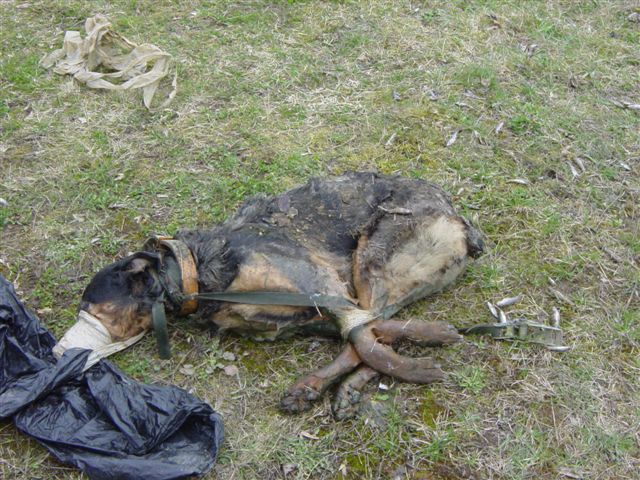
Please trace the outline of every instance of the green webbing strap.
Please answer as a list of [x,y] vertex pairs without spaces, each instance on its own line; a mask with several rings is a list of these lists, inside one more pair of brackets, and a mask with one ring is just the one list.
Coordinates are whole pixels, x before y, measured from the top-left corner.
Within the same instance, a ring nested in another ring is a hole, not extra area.
[[[277,305],[331,308],[355,308],[355,304],[343,297],[319,294],[306,294],[286,292],[269,292],[260,291],[256,292],[214,292],[197,294],[187,297],[199,300],[209,300],[256,305]],[[160,357],[164,359],[170,359],[171,353],[164,303],[164,295],[152,306],[152,315],[154,332]]]
[[330,295],[318,294],[309,294],[286,292],[274,292],[257,291],[253,292],[214,292],[197,294],[189,297],[199,300],[209,300],[257,305],[278,305],[332,308],[353,308],[357,306],[354,303],[343,297]]
[[163,300],[161,297],[157,302],[152,305],[152,316],[154,332],[156,340],[160,358],[165,359],[169,359],[171,356],[171,350],[169,340],[165,310]]

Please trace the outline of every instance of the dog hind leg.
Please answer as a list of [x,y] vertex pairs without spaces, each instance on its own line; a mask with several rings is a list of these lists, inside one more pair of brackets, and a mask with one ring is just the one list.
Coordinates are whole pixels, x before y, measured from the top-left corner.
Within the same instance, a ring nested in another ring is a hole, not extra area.
[[[410,216],[387,216],[378,221],[373,231],[368,232],[359,240],[357,249],[353,257],[353,270],[354,286],[360,299],[365,301],[361,307],[369,310],[387,320],[404,306],[441,290],[450,284],[464,271],[468,258],[467,226],[461,218],[445,214],[435,215],[431,212],[417,218]],[[349,338],[364,363],[380,372],[405,381],[416,383],[429,383],[443,378],[443,374],[438,365],[428,358],[417,359],[399,355],[387,344],[403,339],[430,346],[436,346],[457,342],[462,338],[447,324],[435,322],[403,322],[386,320],[373,322],[357,327],[350,332]]]
[[400,340],[406,340],[412,343],[422,346],[435,347],[452,344],[462,340],[462,336],[458,334],[456,329],[447,323],[441,322],[428,322],[412,318],[406,321],[394,320],[376,321],[372,326],[372,330],[380,342],[387,344],[392,344]]

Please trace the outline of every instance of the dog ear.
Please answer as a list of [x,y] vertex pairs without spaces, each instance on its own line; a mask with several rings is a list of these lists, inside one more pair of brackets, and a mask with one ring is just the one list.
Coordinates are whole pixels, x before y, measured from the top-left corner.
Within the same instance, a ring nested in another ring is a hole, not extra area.
[[128,262],[124,270],[129,273],[133,274],[142,273],[151,267],[157,270],[160,265],[160,257],[158,254],[151,252],[137,252],[129,257]]
[[137,252],[129,258],[124,270],[127,275],[127,280],[131,293],[135,297],[139,297],[148,296],[154,289],[156,281],[150,270],[158,271],[160,264],[160,257],[158,254],[149,252]]

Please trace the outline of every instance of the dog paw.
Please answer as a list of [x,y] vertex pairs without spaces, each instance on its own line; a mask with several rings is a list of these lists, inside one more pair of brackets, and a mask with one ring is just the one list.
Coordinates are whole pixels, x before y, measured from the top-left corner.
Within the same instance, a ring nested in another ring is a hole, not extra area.
[[355,417],[359,411],[361,395],[361,392],[352,386],[347,384],[341,384],[332,403],[332,410],[335,418],[340,421]]
[[295,387],[291,389],[284,395],[280,401],[280,408],[283,412],[292,414],[299,413],[309,410],[312,406],[312,403],[320,398],[321,394],[316,390],[307,386],[300,387]]

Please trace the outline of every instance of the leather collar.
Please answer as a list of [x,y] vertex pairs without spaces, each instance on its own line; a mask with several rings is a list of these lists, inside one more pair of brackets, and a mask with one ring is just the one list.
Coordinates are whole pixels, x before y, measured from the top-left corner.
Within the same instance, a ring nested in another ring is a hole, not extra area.
[[190,250],[185,243],[181,241],[168,236],[155,235],[146,240],[143,248],[146,250],[156,251],[162,253],[171,253],[175,259],[180,269],[182,295],[184,299],[180,307],[179,315],[185,316],[196,311],[198,307],[198,300],[195,298],[199,291],[198,286],[198,276],[196,264],[192,254]]

